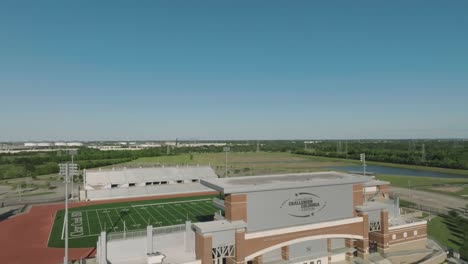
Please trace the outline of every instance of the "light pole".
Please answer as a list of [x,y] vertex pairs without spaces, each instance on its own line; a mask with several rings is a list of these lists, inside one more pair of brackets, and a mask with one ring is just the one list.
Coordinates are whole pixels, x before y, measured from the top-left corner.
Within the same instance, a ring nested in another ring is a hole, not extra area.
[[[71,178],[71,200],[74,200],[74,176],[72,173]],[[70,151],[69,149],[69,155],[71,155],[71,164],[74,164],[74,155],[75,155],[79,152],[75,149],[71,149]]]
[[228,171],[228,152],[230,151],[230,147],[226,146],[228,147],[224,147],[223,150],[225,153],[225,177],[227,177]]
[[366,155],[365,153],[361,153],[360,156],[360,161],[364,164],[362,165],[363,167],[363,175],[366,176]]
[[64,176],[65,180],[65,213],[64,217],[65,241],[65,249],[64,264],[68,264],[68,190],[69,176],[72,175],[72,176],[76,174],[78,170],[78,168],[77,164],[69,163],[62,163],[60,164],[59,165],[60,171],[60,175]]

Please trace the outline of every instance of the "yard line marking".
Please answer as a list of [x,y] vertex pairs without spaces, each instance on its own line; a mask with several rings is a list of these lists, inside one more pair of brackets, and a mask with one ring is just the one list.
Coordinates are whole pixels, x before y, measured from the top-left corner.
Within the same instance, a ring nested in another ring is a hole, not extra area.
[[204,208],[214,214],[214,212],[215,212],[221,209],[219,209],[215,207],[214,206],[211,202],[211,204],[205,204],[201,203],[200,206]]
[[108,209],[101,210],[103,211],[101,212],[106,213],[108,218],[110,222],[110,228],[113,228],[113,222],[109,215],[109,213]]
[[[196,201],[210,201],[213,199],[211,198],[203,198],[205,199],[184,200],[180,201],[168,202],[155,203],[149,204],[141,204],[131,205],[123,207],[115,207],[112,209],[127,209],[130,207],[138,207],[156,205],[164,205],[176,203],[188,203]],[[96,211],[97,209],[87,209],[85,210],[81,210],[84,211]],[[106,208],[102,209],[98,209],[100,210],[105,210]]]
[[98,236],[95,234],[91,234],[93,235],[86,235],[75,237],[69,237],[69,240],[76,239],[80,239],[88,237],[94,237]]
[[138,214],[143,221],[143,223],[146,223],[147,219],[146,221],[144,218],[138,210],[139,209],[134,209]]
[[193,203],[191,204],[199,208],[200,208],[206,212],[209,212],[207,213],[212,214],[212,212],[211,212],[205,208],[202,207],[196,203]]
[[[138,227],[141,225],[139,224],[134,220],[132,216],[131,212],[130,210],[128,216],[130,216],[130,217],[134,223],[134,225],[131,225],[137,227],[136,229],[133,230],[139,230]],[[131,229],[130,231],[132,231]]]
[[123,220],[122,216],[119,213],[116,209],[111,209],[114,210],[110,212],[116,211],[115,212],[116,216],[117,214],[116,228],[115,226],[114,230],[117,229],[121,229],[121,228],[123,229],[123,222],[121,227],[119,227],[119,222],[122,222]]
[[[182,216],[182,220],[186,219],[185,220],[186,222],[187,218],[186,220],[187,216],[188,215],[184,215],[180,212],[181,210],[180,208],[179,210],[180,207],[178,208],[174,208],[174,209],[177,213],[178,214]],[[178,204],[181,206],[182,208],[182,204]],[[182,209],[183,210],[185,211],[186,210]]]
[[98,219],[100,227],[100,231],[102,232],[103,231],[102,226],[100,219],[99,214],[97,210],[98,209],[95,209]]
[[[152,209],[159,215],[169,223],[170,226],[172,223],[172,222],[167,219],[164,215],[159,212],[154,208],[152,207],[154,206],[149,206],[150,209]],[[162,227],[162,224],[161,225]]]
[[184,208],[188,208],[183,210],[185,211],[184,212],[188,214],[188,215],[191,215],[191,217],[189,216],[189,217],[192,221],[193,222],[198,222],[197,218],[197,214],[196,216],[193,212],[192,214],[193,208],[188,207],[184,207],[187,205],[183,205]]
[[179,219],[170,212],[170,210],[166,210],[165,207],[161,207],[162,209],[166,211],[174,218],[176,222],[182,222],[182,219]]
[[66,218],[64,213],[63,225],[62,223],[62,229],[61,240],[64,240],[65,226],[65,218]]
[[146,213],[147,214],[152,218],[154,219],[155,223],[158,223],[158,221],[153,215],[149,213],[147,207],[143,207],[138,209],[139,210],[144,209]]
[[86,212],[85,211],[86,215],[88,230],[89,232],[87,233],[91,234],[90,226],[89,221],[88,213]]

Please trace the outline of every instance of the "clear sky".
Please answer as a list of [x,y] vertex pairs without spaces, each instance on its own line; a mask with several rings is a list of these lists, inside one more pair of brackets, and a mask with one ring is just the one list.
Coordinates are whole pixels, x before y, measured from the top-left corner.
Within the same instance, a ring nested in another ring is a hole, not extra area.
[[180,1],[176,0],[100,1],[43,1],[1,0],[0,5],[0,140],[113,140],[195,138],[200,139],[397,138],[468,137],[468,1],[287,1]]

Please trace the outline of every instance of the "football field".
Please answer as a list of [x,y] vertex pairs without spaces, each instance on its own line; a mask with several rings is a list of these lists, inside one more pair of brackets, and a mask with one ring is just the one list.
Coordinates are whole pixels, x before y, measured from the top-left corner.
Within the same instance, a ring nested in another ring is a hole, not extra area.
[[[196,197],[180,198],[133,202],[105,204],[81,207],[69,209],[69,221],[68,226],[70,247],[94,247],[98,236],[102,230],[111,233],[132,232],[132,231],[145,230],[147,225],[151,225],[154,227],[160,227],[184,224],[186,220],[197,222],[211,220],[215,212],[220,210],[212,206],[212,196],[200,196]],[[64,209],[57,212],[49,241],[49,247],[64,247]]]

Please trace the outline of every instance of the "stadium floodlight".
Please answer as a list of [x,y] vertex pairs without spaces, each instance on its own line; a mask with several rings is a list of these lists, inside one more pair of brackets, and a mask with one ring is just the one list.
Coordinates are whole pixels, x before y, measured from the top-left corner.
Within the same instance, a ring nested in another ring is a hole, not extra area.
[[64,219],[65,239],[65,249],[64,264],[68,264],[68,192],[69,176],[72,175],[76,175],[78,172],[78,165],[73,163],[63,163],[59,164],[59,174],[64,177],[65,181],[64,180],[65,186],[65,214]]
[[360,161],[364,164],[362,165],[363,167],[363,175],[366,176],[366,155],[365,153],[361,153],[360,156]]
[[[68,152],[69,155],[71,155],[71,163],[74,164],[74,156],[78,154],[78,150],[76,149],[70,149]],[[74,176],[76,175],[72,174],[71,175],[71,198],[73,201],[74,197]]]
[[230,148],[231,147],[227,146],[223,148],[223,150],[225,153],[225,177],[227,177],[228,171],[228,152],[230,152]]

